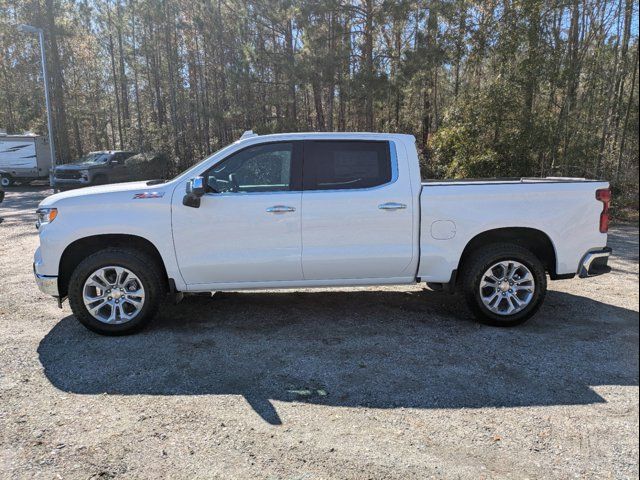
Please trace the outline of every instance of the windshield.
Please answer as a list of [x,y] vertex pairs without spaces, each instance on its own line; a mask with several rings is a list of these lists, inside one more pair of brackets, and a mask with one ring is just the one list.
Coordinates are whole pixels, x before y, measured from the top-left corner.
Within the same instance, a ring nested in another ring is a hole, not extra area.
[[107,153],[91,153],[81,158],[76,162],[79,164],[91,164],[106,163],[111,155]]
[[190,173],[190,174],[194,175],[203,173],[199,171],[203,163],[218,155],[223,155],[227,151],[235,147],[237,141],[224,147],[216,151],[203,159],[194,165],[179,173],[174,177],[170,180],[174,180],[184,175],[185,176]]

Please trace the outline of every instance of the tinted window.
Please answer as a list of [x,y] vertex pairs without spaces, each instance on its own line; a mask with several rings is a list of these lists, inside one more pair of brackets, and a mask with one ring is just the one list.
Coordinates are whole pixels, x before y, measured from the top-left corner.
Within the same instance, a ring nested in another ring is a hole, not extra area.
[[310,141],[305,144],[304,157],[304,189],[311,190],[352,189],[369,188],[390,182],[392,177],[391,161],[388,142],[348,141]]
[[94,152],[80,158],[76,163],[81,164],[87,164],[106,163],[110,159],[110,155],[106,153]]
[[114,153],[111,159],[116,161],[120,164],[124,163],[124,160],[130,156],[131,156],[131,154],[124,152]]
[[281,191],[290,189],[293,148],[293,143],[275,143],[250,147],[230,156],[220,163],[209,170],[205,175],[210,191],[221,192],[252,192]]

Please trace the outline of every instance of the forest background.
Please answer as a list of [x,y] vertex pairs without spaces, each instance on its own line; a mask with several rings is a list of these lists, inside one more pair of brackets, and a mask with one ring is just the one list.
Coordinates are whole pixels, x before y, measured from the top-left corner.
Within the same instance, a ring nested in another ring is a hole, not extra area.
[[638,90],[638,3],[632,0],[255,0],[0,0],[0,128],[10,133],[46,133],[46,114],[37,37],[18,32],[19,23],[44,28],[51,86],[55,142],[60,163],[68,163],[91,150],[118,149],[161,152],[169,156],[173,172],[181,170],[236,139],[248,128],[260,133],[299,131],[370,131],[410,133],[416,136],[424,176],[434,178],[529,176],[570,176],[606,178],[614,184],[619,214],[637,216],[639,139]]

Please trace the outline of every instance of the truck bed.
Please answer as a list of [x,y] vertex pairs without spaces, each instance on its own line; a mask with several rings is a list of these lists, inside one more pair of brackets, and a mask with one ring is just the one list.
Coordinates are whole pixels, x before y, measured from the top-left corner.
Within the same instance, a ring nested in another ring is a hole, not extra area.
[[610,186],[605,182],[576,178],[549,177],[545,178],[435,180],[423,182],[420,200],[420,264],[418,276],[430,282],[448,282],[452,271],[456,270],[464,249],[475,236],[483,232],[507,228],[517,228],[544,233],[552,243],[556,256],[556,273],[560,275],[576,273],[580,261],[590,248],[606,246],[607,235],[599,232],[599,220],[603,205],[596,198],[596,191]]
[[584,178],[568,177],[506,177],[502,178],[476,178],[454,179],[427,179],[422,182],[422,186],[443,185],[473,185],[496,184],[528,184],[551,183],[585,183],[600,182],[596,180]]

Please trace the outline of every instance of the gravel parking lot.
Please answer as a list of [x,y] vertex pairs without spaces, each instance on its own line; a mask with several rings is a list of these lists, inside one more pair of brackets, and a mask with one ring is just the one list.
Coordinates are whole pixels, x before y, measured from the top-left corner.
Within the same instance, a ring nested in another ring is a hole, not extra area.
[[0,206],[0,376],[0,478],[264,478],[309,479],[358,478],[638,478],[638,227],[617,226],[609,239],[615,253],[613,274],[585,281],[554,282],[540,314],[523,327],[505,330],[476,325],[459,297],[427,291],[422,286],[254,293],[221,293],[211,297],[189,297],[177,306],[167,305],[150,328],[135,336],[114,338],[96,336],[77,323],[66,304],[63,309],[37,290],[32,278],[32,255],[37,243],[33,211],[48,190],[15,187]]

